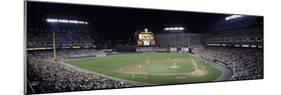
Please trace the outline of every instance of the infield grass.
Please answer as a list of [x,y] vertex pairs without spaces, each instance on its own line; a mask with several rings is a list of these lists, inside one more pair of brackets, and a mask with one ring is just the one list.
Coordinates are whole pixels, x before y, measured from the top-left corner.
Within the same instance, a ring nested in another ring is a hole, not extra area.
[[[96,57],[82,58],[71,60],[64,62],[75,66],[77,66],[76,67],[88,70],[109,76],[110,76],[127,80],[131,80],[140,82],[156,84],[168,84],[185,83],[202,82],[206,82],[211,81],[216,79],[220,76],[221,72],[215,68],[212,64],[207,63],[201,59],[186,53],[134,53],[130,54],[123,54],[111,55],[103,57],[97,58]],[[136,66],[140,64],[145,64],[148,60],[150,65],[142,69],[148,74],[137,74],[125,73],[119,70],[122,68],[129,65],[133,65],[136,64]],[[178,75],[178,73],[189,73],[193,71],[194,71],[194,67],[191,63],[190,59],[194,59],[199,69],[201,69],[207,71],[207,74],[202,76],[182,75]],[[172,63],[176,63],[177,68],[171,68],[169,67],[175,65]],[[168,73],[171,75],[162,75],[160,74],[165,74]]]

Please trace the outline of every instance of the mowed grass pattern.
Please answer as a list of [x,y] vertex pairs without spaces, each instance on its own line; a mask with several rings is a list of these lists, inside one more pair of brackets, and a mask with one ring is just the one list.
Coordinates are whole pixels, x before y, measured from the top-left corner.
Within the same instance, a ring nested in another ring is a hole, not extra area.
[[[220,76],[221,72],[214,67],[213,66],[213,65],[207,63],[201,59],[190,55],[185,53],[186,54],[180,53],[134,53],[130,54],[123,54],[111,55],[103,57],[97,58],[96,57],[82,58],[74,60],[67,61],[66,63],[73,65],[80,68],[89,70],[95,72],[110,76],[127,80],[131,80],[141,82],[156,84],[168,84],[185,83],[202,82],[206,82],[211,81],[216,79]],[[186,64],[191,61],[187,61],[185,65],[185,62],[181,61],[175,63],[180,67],[176,69],[167,68],[171,65],[171,64],[168,59],[169,58],[170,60],[175,59],[188,59],[193,58],[196,62],[198,66],[198,68],[207,70],[208,74],[203,76],[197,77],[199,76],[195,77],[190,76],[182,78],[177,78],[177,75],[162,76],[152,75],[139,75],[135,74],[133,78],[131,74],[120,72],[120,68],[131,64],[135,64],[148,61],[155,62],[160,62],[155,64],[154,64],[144,69],[149,73],[153,74],[174,73],[191,72],[193,67],[195,67],[191,64]]]
[[[191,62],[185,60],[178,62],[174,62],[170,60],[164,59],[163,60],[151,61],[151,63],[155,63],[154,62],[157,64],[153,64],[147,68],[146,69],[147,72],[149,73],[156,74],[171,73],[180,73],[191,72],[193,67],[192,63],[189,63]],[[174,65],[174,63],[176,64],[177,68],[169,68]]]

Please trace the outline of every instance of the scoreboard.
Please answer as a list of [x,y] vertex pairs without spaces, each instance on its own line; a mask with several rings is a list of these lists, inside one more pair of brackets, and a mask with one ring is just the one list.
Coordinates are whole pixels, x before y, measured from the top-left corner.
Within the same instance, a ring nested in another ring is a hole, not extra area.
[[137,46],[141,47],[146,46],[154,46],[155,45],[155,41],[153,33],[148,31],[148,29],[144,29],[146,30],[144,32],[140,32],[137,36]]

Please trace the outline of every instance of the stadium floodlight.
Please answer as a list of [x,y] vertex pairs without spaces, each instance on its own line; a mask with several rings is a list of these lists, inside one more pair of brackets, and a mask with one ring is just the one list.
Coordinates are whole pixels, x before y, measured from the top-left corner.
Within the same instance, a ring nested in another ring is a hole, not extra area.
[[69,23],[73,23],[75,21],[73,20],[69,20]]
[[184,27],[179,27],[179,30],[184,30]]
[[58,22],[63,23],[68,23],[69,21],[65,19],[59,19]]
[[83,24],[83,22],[81,21],[77,21],[76,24]]
[[48,18],[47,20],[46,18],[46,21],[51,23],[54,22],[58,22],[58,20],[56,19],[52,19]]
[[48,18],[45,20],[49,23],[66,23],[79,24],[88,24],[88,22],[84,21],[75,20],[61,19]]
[[73,20],[73,23],[76,24],[79,22],[77,20]]
[[168,28],[169,30],[173,30],[173,28]]
[[170,27],[168,29],[169,31],[174,29]]
[[185,29],[184,27],[167,27],[163,29],[166,31],[171,31],[176,30],[177,31],[181,31]]
[[143,29],[146,31],[144,32],[148,32],[148,29],[147,28]]
[[226,22],[228,20],[239,18],[244,16],[242,15],[230,15],[232,16],[225,17]]

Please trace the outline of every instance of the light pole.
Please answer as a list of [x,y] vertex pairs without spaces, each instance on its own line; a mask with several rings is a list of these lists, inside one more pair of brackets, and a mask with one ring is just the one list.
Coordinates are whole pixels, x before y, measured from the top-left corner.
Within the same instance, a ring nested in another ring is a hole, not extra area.
[[[65,24],[69,24],[67,23],[74,24],[83,24],[87,25],[89,23],[86,21],[75,20],[61,19],[51,18],[47,18],[46,21],[48,24],[49,22],[53,29],[54,28],[58,29],[60,27],[55,25],[53,26],[52,24],[58,23]],[[52,34],[53,49],[53,57],[54,61],[57,61],[56,56],[56,41],[55,37],[56,39],[55,34],[56,30],[51,30]]]
[[53,60],[56,61],[56,43],[55,36],[55,32],[56,31],[52,30],[52,33],[53,37],[52,35],[53,45]]

